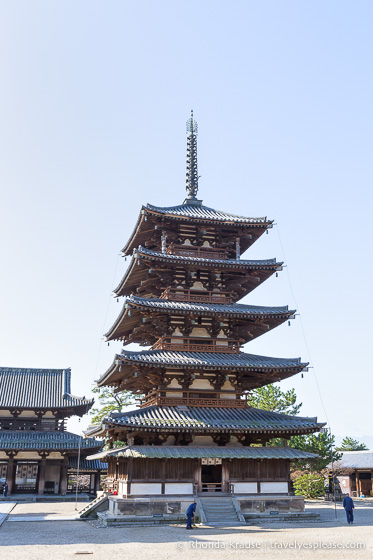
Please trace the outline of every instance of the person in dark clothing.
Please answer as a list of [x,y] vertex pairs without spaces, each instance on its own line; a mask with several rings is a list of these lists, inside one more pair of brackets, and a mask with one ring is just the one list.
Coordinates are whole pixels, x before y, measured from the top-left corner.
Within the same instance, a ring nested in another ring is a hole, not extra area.
[[7,497],[8,493],[8,485],[6,482],[4,486],[3,493],[4,497]]
[[196,507],[196,503],[194,501],[188,508],[186,513],[187,519],[187,524],[186,529],[192,529],[192,518],[194,518],[195,514]]
[[343,501],[343,506],[346,512],[347,520],[348,524],[353,524],[354,518],[353,512],[355,508],[354,503],[351,497],[350,496],[346,496]]

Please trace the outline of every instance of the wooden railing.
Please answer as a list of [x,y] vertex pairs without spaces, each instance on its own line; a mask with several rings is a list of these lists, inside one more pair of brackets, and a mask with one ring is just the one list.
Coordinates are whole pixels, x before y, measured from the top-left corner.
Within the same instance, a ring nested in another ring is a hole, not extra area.
[[[239,353],[240,349],[240,344],[235,339],[213,339],[200,337],[200,338],[192,337],[194,338],[184,337],[162,337],[150,348],[153,350],[159,349],[163,350],[180,351],[203,352],[226,353]],[[223,340],[226,344],[225,345],[221,344]]]
[[[247,398],[245,394],[243,398],[224,398],[218,393],[212,393],[208,391],[197,390],[185,391],[181,390],[182,396],[165,396],[156,391],[150,393],[141,399],[139,399],[140,403],[140,407],[145,407],[154,405],[161,406],[189,406],[208,407],[231,408],[247,408]],[[231,394],[237,397],[237,394],[233,393]]]
[[226,260],[227,258],[227,254],[225,250],[217,248],[207,247],[198,247],[186,245],[175,245],[171,244],[167,249],[167,253],[172,255],[192,257],[205,258],[211,259]]
[[226,304],[230,304],[233,300],[230,292],[199,291],[195,290],[174,288],[169,287],[164,291],[160,297],[164,299],[175,301],[183,301],[194,302]]
[[212,493],[220,493],[224,492],[225,493],[234,494],[234,484],[230,483],[231,482],[225,483],[218,482],[212,483],[206,483],[202,482],[202,484],[194,483],[194,495],[207,492]]

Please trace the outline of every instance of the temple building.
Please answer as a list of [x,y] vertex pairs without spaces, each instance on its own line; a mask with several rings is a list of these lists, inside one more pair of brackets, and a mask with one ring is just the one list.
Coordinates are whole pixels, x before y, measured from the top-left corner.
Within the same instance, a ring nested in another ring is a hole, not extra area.
[[[108,482],[118,495],[110,497],[109,509],[112,515],[150,515],[155,511],[172,518],[173,513],[183,511],[193,495],[198,498],[201,511],[205,496],[231,499],[237,516],[253,511],[279,508],[283,511],[302,511],[303,498],[289,497],[290,460],[309,458],[313,455],[288,447],[285,442],[293,435],[314,433],[323,426],[314,418],[301,418],[248,407],[247,398],[252,390],[306,371],[308,366],[298,358],[280,358],[255,355],[242,351],[242,345],[294,318],[295,311],[286,306],[272,307],[236,303],[283,268],[276,259],[248,260],[241,257],[260,236],[272,228],[273,222],[265,217],[254,218],[238,216],[204,206],[198,198],[197,125],[192,115],[187,124],[187,197],[181,205],[166,208],[149,205],[142,207],[133,233],[122,252],[124,256],[132,255],[132,261],[115,291],[115,297],[125,296],[124,305],[117,320],[106,335],[106,340],[151,347],[146,350],[122,350],[97,382],[98,387],[113,386],[116,392],[129,391],[139,397],[139,408],[134,411],[112,414],[87,430],[86,436],[107,436],[110,448],[119,440],[123,445],[91,457],[108,461]],[[272,447],[267,444],[274,438],[283,438],[283,447]]]
[[70,490],[71,480],[76,481],[79,457],[79,474],[89,476],[87,486],[83,489],[90,493],[96,493],[100,487],[100,473],[105,470],[105,465],[99,461],[87,462],[86,455],[101,450],[103,443],[92,438],[85,439],[76,434],[66,431],[66,419],[71,416],[83,416],[92,406],[93,400],[77,397],[71,394],[71,369],[36,369],[0,367],[0,477],[7,481],[9,494],[22,493],[36,493],[40,494],[51,493],[64,495]]

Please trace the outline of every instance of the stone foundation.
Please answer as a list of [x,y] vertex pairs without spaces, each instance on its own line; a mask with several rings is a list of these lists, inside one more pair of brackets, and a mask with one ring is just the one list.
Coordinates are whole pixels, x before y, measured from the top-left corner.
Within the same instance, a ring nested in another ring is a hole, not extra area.
[[246,496],[236,496],[243,514],[269,514],[272,512],[278,512],[278,514],[289,513],[300,513],[305,511],[304,496],[289,496],[277,495],[259,496],[248,495]]
[[[186,510],[193,501],[193,496],[179,496],[139,498],[121,498],[117,496],[108,496],[108,516],[130,521],[135,520],[142,521],[156,520],[166,522],[176,522],[185,521]],[[252,514],[260,515],[271,514],[275,515],[301,513],[304,512],[304,498],[299,496],[267,495],[269,496],[235,495],[240,507],[243,515],[248,517]]]

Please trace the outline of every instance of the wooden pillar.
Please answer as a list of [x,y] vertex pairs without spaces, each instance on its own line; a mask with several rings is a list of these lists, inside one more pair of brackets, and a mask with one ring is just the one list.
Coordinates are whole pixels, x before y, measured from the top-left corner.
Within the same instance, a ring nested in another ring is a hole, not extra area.
[[44,494],[45,482],[46,461],[46,455],[42,455],[41,461],[39,466],[38,487],[38,493],[39,495]]
[[361,491],[361,484],[359,476],[359,472],[357,470],[356,473],[356,489],[357,497],[360,497]]
[[12,493],[14,485],[16,465],[14,459],[14,454],[9,454],[8,457],[8,461],[6,477],[6,482],[8,485],[8,495]]
[[197,491],[199,494],[202,490],[202,469],[201,460],[196,458],[195,462],[194,481],[196,485]]
[[167,459],[162,459],[161,462],[161,494],[165,495],[165,488],[166,470],[166,463]]
[[94,488],[96,495],[100,490],[100,480],[101,472],[99,471],[94,474]]
[[260,486],[261,470],[261,463],[258,459],[257,461],[257,493],[260,494],[261,492]]
[[60,494],[65,495],[66,495],[67,491],[68,479],[68,456],[64,454],[64,458],[61,463],[60,476]]
[[229,472],[229,462],[227,459],[223,459],[222,462],[222,492],[229,492],[230,473]]
[[373,470],[371,470],[371,488],[370,495],[373,496]]
[[128,461],[128,475],[127,492],[127,496],[131,495],[131,484],[132,480],[133,464],[133,458],[129,458]]

